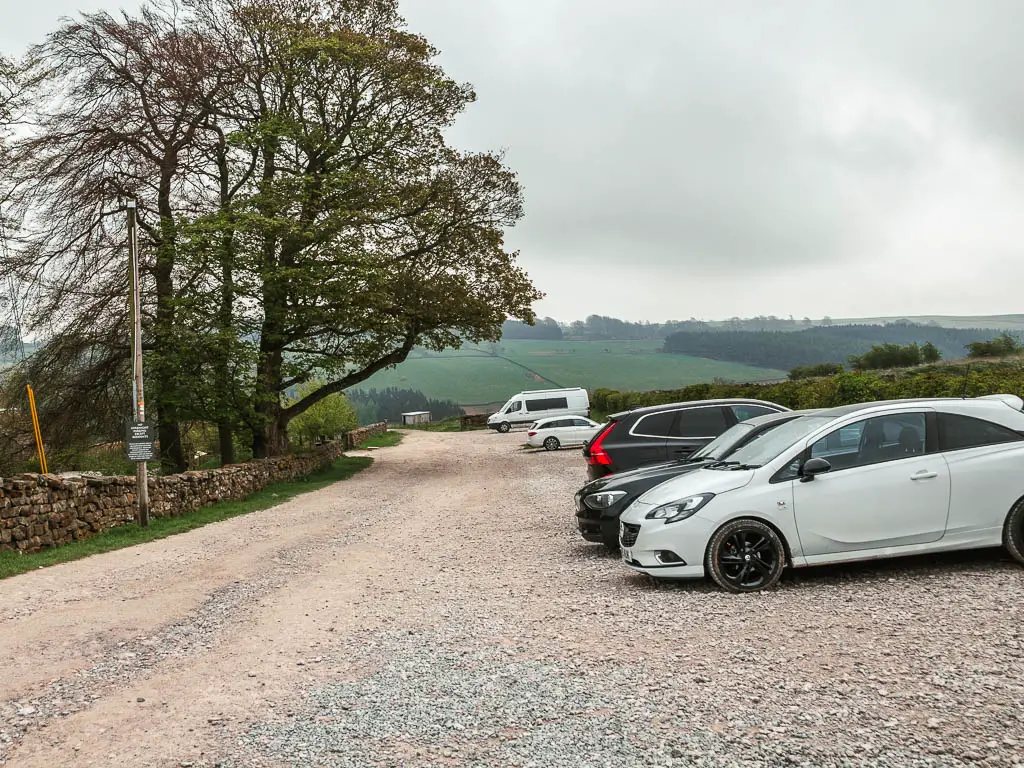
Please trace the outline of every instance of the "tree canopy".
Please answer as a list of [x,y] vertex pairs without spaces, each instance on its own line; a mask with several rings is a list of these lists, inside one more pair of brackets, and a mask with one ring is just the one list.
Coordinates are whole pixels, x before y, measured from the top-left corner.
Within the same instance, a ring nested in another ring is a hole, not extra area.
[[[523,196],[515,175],[496,152],[463,152],[447,144],[445,131],[476,97],[471,86],[450,79],[436,62],[438,50],[407,28],[394,0],[186,0],[180,8],[146,4],[138,14],[88,14],[63,24],[35,49],[32,129],[12,147],[16,200],[22,222],[17,247],[1,266],[34,293],[29,329],[49,342],[34,359],[32,376],[41,382],[62,371],[41,398],[46,408],[61,409],[99,389],[108,394],[128,378],[126,266],[122,203],[137,200],[143,268],[143,313],[148,396],[158,415],[161,450],[168,466],[183,468],[180,423],[200,419],[218,424],[226,463],[235,433],[251,434],[254,456],[268,456],[286,450],[289,423],[328,398],[403,360],[415,346],[438,349],[497,339],[507,317],[533,322],[532,303],[541,297],[504,243],[504,232],[523,216]],[[110,411],[97,418],[111,429],[127,413],[110,396]]]

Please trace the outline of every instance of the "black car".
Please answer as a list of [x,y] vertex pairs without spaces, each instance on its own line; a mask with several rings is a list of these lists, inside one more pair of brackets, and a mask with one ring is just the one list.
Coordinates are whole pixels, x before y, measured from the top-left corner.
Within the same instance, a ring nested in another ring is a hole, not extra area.
[[583,450],[588,462],[588,476],[593,479],[651,464],[686,458],[737,423],[757,416],[787,411],[785,407],[765,401],[741,399],[720,399],[669,404],[635,409],[610,416],[609,420]]
[[770,413],[738,423],[686,459],[646,466],[638,469],[593,480],[575,494],[577,524],[583,538],[588,541],[603,543],[612,548],[618,547],[619,516],[641,495],[652,488],[685,473],[727,460],[729,454],[782,424],[812,412],[807,410]]

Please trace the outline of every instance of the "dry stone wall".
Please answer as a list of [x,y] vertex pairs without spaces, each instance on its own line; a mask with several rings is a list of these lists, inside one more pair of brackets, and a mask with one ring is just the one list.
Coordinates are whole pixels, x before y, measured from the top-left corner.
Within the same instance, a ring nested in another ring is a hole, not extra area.
[[[64,477],[52,475],[27,474],[0,480],[0,550],[13,549],[29,553],[87,538],[117,526],[132,522],[136,512],[136,481],[134,477]],[[152,518],[180,516],[221,501],[240,500],[273,483],[304,477],[329,466],[346,451],[372,436],[386,431],[386,423],[380,423],[345,434],[343,440],[327,443],[310,454],[259,460],[212,470],[193,471],[182,474],[149,478],[149,488]]]

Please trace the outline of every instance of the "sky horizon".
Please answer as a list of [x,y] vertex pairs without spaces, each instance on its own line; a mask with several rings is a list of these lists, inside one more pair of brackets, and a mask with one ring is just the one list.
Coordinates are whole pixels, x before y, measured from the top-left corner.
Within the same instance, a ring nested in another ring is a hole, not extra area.
[[[453,145],[466,150],[503,150],[526,190],[526,217],[506,238],[545,298],[534,307],[538,315],[568,320],[599,314],[633,321],[742,316],[879,317],[1012,314],[1021,306],[1015,290],[1024,276],[1024,139],[1012,74],[1024,65],[1024,51],[1014,37],[1024,6],[1011,0],[908,0],[896,5],[879,0],[737,1],[726,6],[691,0],[637,0],[629,5],[601,0],[473,0],[400,0],[411,31],[423,34],[441,51],[439,61],[452,78],[473,83],[479,97],[449,132]],[[39,0],[0,29],[0,52],[16,54],[54,28],[59,17],[83,10],[138,8],[138,2]]]

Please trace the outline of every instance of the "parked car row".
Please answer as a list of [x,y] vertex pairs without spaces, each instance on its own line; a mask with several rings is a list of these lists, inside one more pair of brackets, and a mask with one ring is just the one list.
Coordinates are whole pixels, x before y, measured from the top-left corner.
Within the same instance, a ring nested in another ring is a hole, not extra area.
[[711,577],[720,587],[733,592],[753,592],[776,584],[784,569],[951,550],[1002,546],[1024,564],[1024,400],[1014,395],[995,395],[972,399],[930,399],[875,402],[814,411],[790,411],[776,404],[750,400],[715,400],[644,408],[613,415],[584,448],[591,480],[576,494],[576,517],[583,539],[620,547],[622,562],[633,570],[664,579]]

